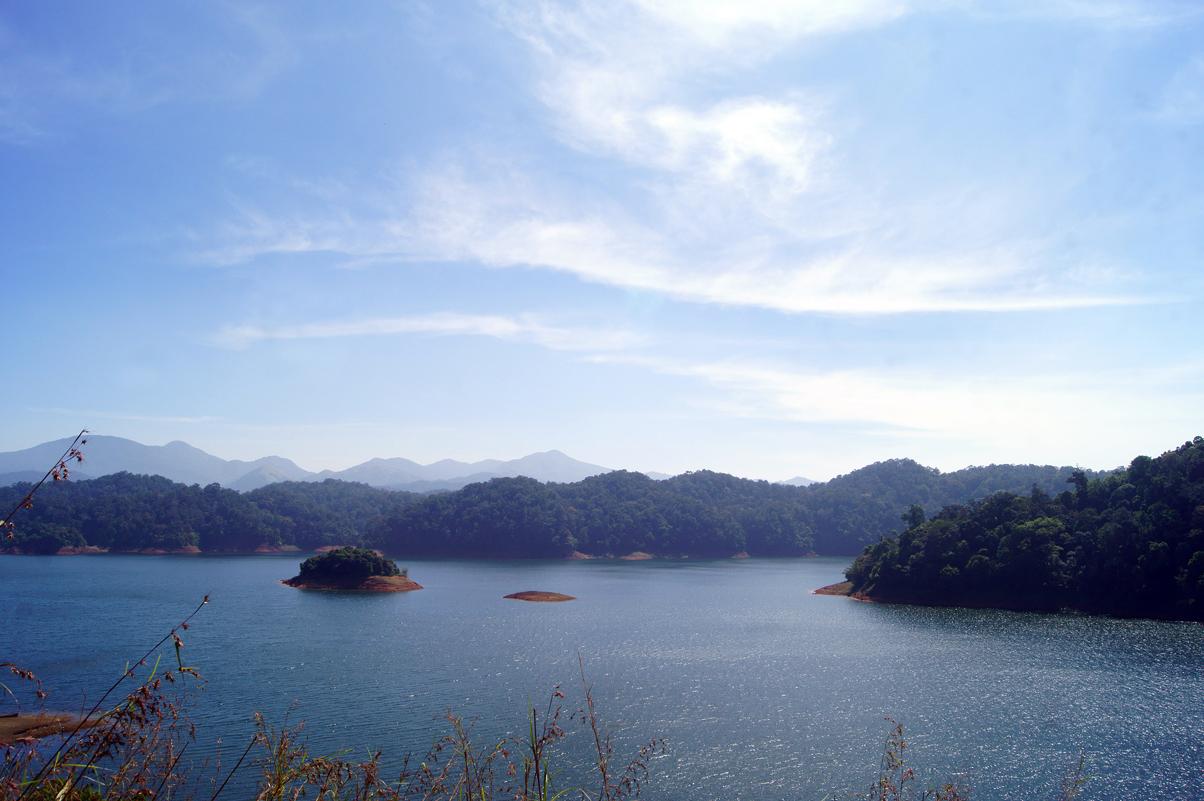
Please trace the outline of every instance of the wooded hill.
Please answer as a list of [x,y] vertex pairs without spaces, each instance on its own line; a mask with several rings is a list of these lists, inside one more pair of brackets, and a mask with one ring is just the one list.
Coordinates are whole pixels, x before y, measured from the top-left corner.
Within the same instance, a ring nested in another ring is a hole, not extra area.
[[[86,481],[47,485],[37,496],[33,508],[20,513],[10,548],[42,553],[86,545],[128,551],[196,546],[205,551],[248,552],[260,547],[296,546],[306,550],[330,544],[369,545],[401,556],[562,557],[576,550],[596,555],[620,555],[639,550],[667,556],[798,555],[809,553],[849,555],[902,528],[900,513],[914,503],[933,513],[949,503],[964,503],[1000,490],[1028,492],[1034,484],[1049,494],[1059,492],[1073,471],[1069,468],[999,465],[942,473],[907,459],[877,463],[821,484],[798,488],[700,470],[657,482],[640,473],[617,471],[566,484],[546,484],[527,478],[500,478],[447,493],[422,495],[384,490],[344,481],[282,482],[243,494],[219,487],[177,484],[164,478],[121,473]],[[0,503],[16,504],[29,485],[0,488]]]
[[1093,479],[1076,471],[1069,489],[1052,496],[1044,489],[1023,494],[1001,493],[971,504],[946,507],[929,521],[916,514],[908,531],[868,547],[846,572],[855,590],[877,599],[939,605],[976,606],[1042,610],[1073,609],[1111,614],[1204,619],[1204,439],[1198,438],[1156,458],[1136,457],[1126,470]]

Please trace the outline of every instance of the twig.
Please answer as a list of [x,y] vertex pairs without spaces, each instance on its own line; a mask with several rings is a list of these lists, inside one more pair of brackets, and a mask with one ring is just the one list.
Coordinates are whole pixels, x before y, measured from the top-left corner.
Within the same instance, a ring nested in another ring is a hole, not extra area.
[[213,794],[209,801],[215,801],[224,789],[230,779],[239,768],[258,738],[258,734],[253,735],[246,748],[232,769],[227,775],[226,778]]
[[189,743],[185,742],[175,757],[168,766],[160,783],[151,797],[153,799],[157,799],[164,786],[172,774],[177,763],[187,749]]
[[[87,429],[82,429],[73,440],[69,446],[47,471],[44,475],[15,506],[6,517],[0,520],[0,524],[11,530],[12,524],[12,518],[24,507],[31,503],[34,495],[43,484],[54,474],[64,467],[67,459],[78,453],[76,446],[85,435],[89,433]],[[82,455],[77,457],[82,461]]]
[[139,659],[134,663],[134,667],[127,668],[117,680],[97,701],[86,715],[82,717],[79,722],[66,738],[64,738],[52,756],[43,765],[31,782],[27,784],[18,797],[18,801],[25,798],[30,789],[35,786],[45,775],[47,770],[55,763],[57,759],[90,719],[101,707],[109,696],[128,678],[132,676],[135,668],[144,663],[146,659],[174,635],[179,628],[187,624],[209,601],[209,596],[205,595],[200,603],[185,619],[154,645]]

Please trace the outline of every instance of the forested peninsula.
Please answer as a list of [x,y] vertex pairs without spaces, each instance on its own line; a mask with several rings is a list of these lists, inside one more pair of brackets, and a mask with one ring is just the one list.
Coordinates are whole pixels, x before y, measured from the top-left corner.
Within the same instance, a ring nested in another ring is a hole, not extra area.
[[1200,437],[1156,458],[1136,457],[1126,470],[1093,479],[1078,471],[1071,476],[1071,487],[1054,495],[1038,487],[1025,494],[999,493],[973,503],[946,507],[928,521],[915,509],[908,530],[866,548],[847,571],[851,592],[870,599],[936,605],[991,607],[1033,610],[1073,609],[1092,613],[1204,620],[1204,439]]
[[[185,552],[242,553],[313,549],[334,545],[361,545],[401,556],[565,558],[573,553],[613,557],[640,551],[663,556],[725,557],[744,552],[753,556],[854,555],[881,537],[901,531],[900,512],[914,504],[932,514],[947,504],[965,503],[1001,491],[1027,492],[1033,485],[1050,494],[1063,488],[1073,469],[1026,465],[993,465],[943,473],[909,460],[893,460],[874,464],[822,484],[794,487],[701,470],[658,481],[636,472],[615,471],[572,483],[543,483],[527,478],[499,478],[451,492],[424,494],[378,489],[347,481],[282,482],[244,493],[217,486],[182,485],[160,477],[120,473],[85,481],[58,482],[44,487],[5,545],[13,553],[69,553],[100,549],[121,552]],[[0,504],[16,504],[29,488],[22,484],[0,488]]]

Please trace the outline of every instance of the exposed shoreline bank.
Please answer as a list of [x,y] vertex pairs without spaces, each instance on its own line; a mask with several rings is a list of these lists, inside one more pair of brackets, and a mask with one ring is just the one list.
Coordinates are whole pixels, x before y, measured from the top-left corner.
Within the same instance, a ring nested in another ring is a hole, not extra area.
[[42,711],[34,713],[23,713],[0,718],[0,746],[6,746],[23,739],[38,739],[70,731],[79,726],[85,728],[95,725],[95,721],[83,721],[79,716],[74,714]]
[[346,592],[408,592],[424,589],[422,585],[404,576],[371,576],[360,581],[351,583],[304,580],[299,576],[287,579],[279,581],[283,585],[304,590]]
[[522,591],[503,596],[503,599],[507,599],[531,602],[563,602],[576,600],[576,596],[568,595],[560,593],[543,591]]
[[856,601],[872,603],[878,603],[880,601],[863,593],[852,591],[852,581],[844,581],[824,586],[813,590],[811,594],[816,595],[837,596],[846,597]]
[[[709,561],[757,559],[811,559],[826,556],[834,558],[854,558],[845,554],[823,554],[811,553],[792,555],[751,555],[743,551],[727,556],[701,555],[664,555],[638,551],[623,555],[609,554],[596,555],[577,551],[561,556],[498,556],[462,555],[458,556],[436,555],[392,554],[377,550],[378,554],[406,560],[475,561],[515,561],[538,562],[575,561],[682,561],[688,560]],[[300,554],[323,554],[342,546],[322,546],[312,549],[305,549],[295,545],[275,546],[260,546],[251,550],[203,550],[196,546],[184,546],[172,549],[150,548],[123,550],[88,545],[64,547],[53,553],[24,551],[17,547],[0,550],[0,556],[53,556],[128,555],[151,556],[185,555],[208,556],[270,556]]]

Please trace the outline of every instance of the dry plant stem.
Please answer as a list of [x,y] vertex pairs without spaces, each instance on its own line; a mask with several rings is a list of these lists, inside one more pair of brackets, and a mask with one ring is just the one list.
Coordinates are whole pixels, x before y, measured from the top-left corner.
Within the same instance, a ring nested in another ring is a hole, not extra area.
[[[6,670],[22,680],[33,683],[36,697],[39,701],[44,700],[47,694],[43,687],[41,680],[31,671],[23,668],[13,662],[0,662],[0,670]],[[21,710],[20,700],[8,685],[0,681],[0,691],[7,695],[11,696],[19,714]]]
[[597,767],[601,784],[598,797],[599,801],[609,801],[611,796],[610,791],[609,760],[611,749],[609,738],[602,738],[592,694],[592,690],[587,681],[584,669],[583,657],[579,653],[579,667],[583,689],[585,695],[587,718],[594,739],[597,758]]
[[[150,790],[145,784],[161,771],[169,782],[173,777],[170,767],[175,762],[176,732],[181,717],[179,707],[166,699],[161,689],[164,681],[175,683],[170,670],[158,679],[153,674],[123,702],[108,713],[111,723],[104,729],[91,729],[80,743],[64,753],[64,762],[69,769],[63,781],[64,793],[83,780],[89,771],[99,773],[98,765],[102,759],[117,756],[117,766],[109,772],[105,796],[111,795],[120,785],[119,797],[126,798],[143,797]],[[79,776],[75,775],[75,768],[80,768]]]
[[254,745],[260,740],[258,735],[253,735],[244,751],[219,787],[215,791],[210,798],[210,801],[215,801],[224,790],[229,781],[238,770]]
[[6,527],[9,538],[11,538],[12,518],[23,508],[28,508],[31,504],[34,495],[47,480],[53,476],[56,481],[66,477],[68,471],[67,460],[83,461],[83,456],[76,446],[81,443],[81,439],[88,434],[88,429],[82,429],[65,451],[47,471],[44,475],[17,504],[6,517],[0,520],[0,526]]
[[1080,754],[1075,767],[1069,771],[1063,780],[1059,797],[1059,801],[1073,801],[1078,798],[1088,778],[1086,771],[1086,759],[1084,754]]
[[179,760],[187,749],[189,743],[185,743],[184,745],[175,756],[169,765],[160,782],[153,793],[152,798],[159,798],[162,791],[168,780],[174,773],[175,768]]
[[[591,688],[586,679],[583,659],[579,653],[579,666],[586,706],[582,713],[593,734],[596,753],[596,767],[599,773],[600,789],[594,801],[622,801],[639,798],[645,781],[649,776],[651,759],[668,751],[664,739],[654,739],[639,747],[635,756],[627,765],[617,783],[613,780],[610,766],[614,753],[613,739],[610,733],[604,733],[596,709]],[[584,798],[590,799],[584,789],[581,793]]]
[[917,792],[915,770],[908,765],[905,758],[909,744],[905,738],[902,724],[889,717],[885,719],[893,726],[885,744],[879,777],[867,797],[871,801],[969,801],[969,790],[952,782]]
[[[142,664],[160,647],[170,639],[177,636],[177,631],[182,628],[186,629],[189,622],[210,601],[207,594],[194,610],[166,635],[154,645],[131,667],[126,669],[122,674],[98,700],[89,711],[63,740],[52,756],[46,761],[30,783],[22,791],[18,799],[24,799],[31,788],[35,786],[63,753],[79,733],[87,721],[95,715],[110,695],[128,678],[132,677],[135,668]],[[85,764],[86,768],[94,759]]]

